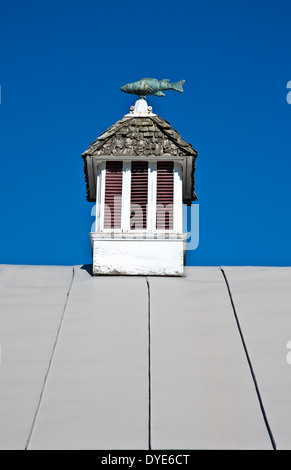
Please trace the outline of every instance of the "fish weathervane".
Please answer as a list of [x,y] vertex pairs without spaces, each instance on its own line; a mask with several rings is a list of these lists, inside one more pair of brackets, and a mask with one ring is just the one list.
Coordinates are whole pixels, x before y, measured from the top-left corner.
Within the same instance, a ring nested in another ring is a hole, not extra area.
[[135,94],[144,99],[146,95],[152,95],[160,97],[165,95],[162,91],[170,90],[174,90],[183,93],[183,89],[182,86],[185,82],[185,80],[181,80],[171,84],[169,79],[165,79],[159,80],[152,78],[144,78],[140,80],[132,83],[130,83],[125,85],[120,88],[120,90],[126,93]]

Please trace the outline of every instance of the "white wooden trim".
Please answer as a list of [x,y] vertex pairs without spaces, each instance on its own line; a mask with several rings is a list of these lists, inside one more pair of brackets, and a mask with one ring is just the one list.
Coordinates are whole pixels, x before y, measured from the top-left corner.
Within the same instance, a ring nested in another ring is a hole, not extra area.
[[[121,229],[104,229],[105,195],[106,161],[98,161],[97,172],[96,197],[96,232],[131,232],[136,233],[135,230],[130,231],[130,209],[131,187],[131,164],[132,158],[123,162],[122,179],[122,191],[121,224]],[[157,185],[157,162],[161,158],[149,161],[147,156],[148,166],[148,194],[147,217],[147,229],[143,232],[151,233],[160,232],[156,227],[156,217]],[[174,160],[174,181],[173,224],[173,230],[166,230],[165,233],[183,233],[183,199],[182,176],[182,164]]]
[[97,168],[96,187],[96,213],[95,232],[100,232],[100,221],[101,201],[101,172],[100,165],[98,165]]
[[100,231],[104,231],[104,222],[105,204],[105,189],[106,169],[106,162],[102,162],[100,165]]
[[177,233],[170,230],[164,231],[166,230],[157,231],[153,233],[151,232],[147,232],[146,230],[142,231],[135,231],[133,230],[127,233],[123,233],[119,230],[120,231],[109,230],[109,232],[104,231],[99,233],[91,232],[90,235],[91,239],[102,239],[110,241],[111,240],[146,240],[151,241],[160,240],[164,240],[168,241],[180,239],[187,240],[187,234],[181,233],[177,234]]
[[154,162],[149,162],[148,167],[148,196],[147,219],[147,231],[154,232],[156,228],[156,212],[157,190],[157,161],[152,161]]
[[130,205],[131,199],[131,161],[126,161],[128,162],[123,162],[122,185],[122,195],[121,218],[121,230],[126,232],[130,230],[130,209],[131,203]]
[[182,167],[180,163],[174,162],[174,204],[173,211],[174,209],[173,220],[173,227],[174,231],[178,233],[182,233],[183,227],[182,222],[183,210],[182,212],[183,206],[182,183]]
[[102,161],[110,161],[114,160],[125,161],[159,161],[163,160],[168,161],[173,161],[182,162],[187,159],[187,156],[173,155],[162,155],[158,156],[154,155],[150,155],[146,156],[142,155],[137,156],[127,155],[103,155],[101,156],[92,156],[92,160],[96,163],[98,163]]

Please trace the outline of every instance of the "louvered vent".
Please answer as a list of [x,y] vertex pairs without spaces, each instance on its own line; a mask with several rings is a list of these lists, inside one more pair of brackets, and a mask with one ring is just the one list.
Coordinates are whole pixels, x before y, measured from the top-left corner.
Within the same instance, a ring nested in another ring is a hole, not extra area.
[[158,162],[157,165],[157,229],[167,229],[165,230],[173,229],[173,218],[174,184],[174,173],[173,175],[174,166],[173,162]]
[[136,161],[138,162],[132,162],[131,171],[131,213],[130,226],[131,230],[147,229],[147,215],[148,193],[148,163],[146,162]]
[[121,209],[122,187],[122,169],[123,163],[119,161],[117,162],[109,162],[109,160],[106,164],[105,196],[105,198],[104,229],[116,229],[121,228]]

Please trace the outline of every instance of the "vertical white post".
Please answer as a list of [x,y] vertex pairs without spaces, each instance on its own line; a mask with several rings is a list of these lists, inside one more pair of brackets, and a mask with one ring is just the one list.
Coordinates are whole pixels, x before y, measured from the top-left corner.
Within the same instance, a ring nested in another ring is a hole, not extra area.
[[97,168],[96,187],[96,200],[95,227],[95,232],[100,232],[100,216],[101,196],[101,177],[100,164],[97,164]]
[[173,223],[173,230],[178,233],[182,233],[183,227],[182,221],[183,211],[183,206],[182,183],[182,167],[180,163],[176,162],[174,164],[174,194]]
[[130,223],[131,189],[131,162],[123,162],[122,185],[122,195],[121,218],[121,230],[126,232],[130,230]]
[[[105,190],[106,170],[106,162],[102,162],[100,165],[100,177],[99,181],[100,187],[100,199],[99,220],[99,228],[100,232],[104,230],[104,224],[105,204]],[[95,209],[98,211],[98,208]]]
[[152,232],[156,231],[156,212],[157,190],[157,162],[149,162],[148,169],[148,195],[147,218],[147,231]]

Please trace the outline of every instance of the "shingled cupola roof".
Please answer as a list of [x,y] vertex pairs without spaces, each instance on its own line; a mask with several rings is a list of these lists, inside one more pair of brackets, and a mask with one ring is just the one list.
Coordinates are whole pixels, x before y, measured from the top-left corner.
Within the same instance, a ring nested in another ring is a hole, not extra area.
[[156,115],[152,114],[147,116],[139,117],[128,115],[125,116],[99,136],[82,155],[84,162],[84,167],[87,191],[87,200],[94,203],[96,199],[95,191],[90,188],[88,167],[94,159],[106,156],[127,157],[186,156],[183,166],[183,172],[186,173],[183,183],[183,202],[188,205],[197,199],[194,189],[194,183],[195,161],[198,154],[191,144],[187,143],[176,130],[174,130],[168,122]]

